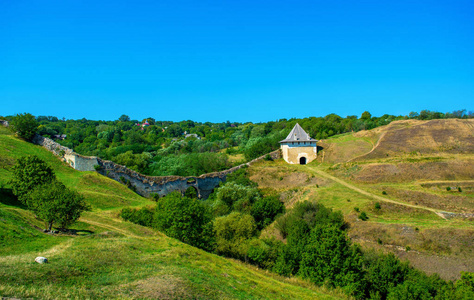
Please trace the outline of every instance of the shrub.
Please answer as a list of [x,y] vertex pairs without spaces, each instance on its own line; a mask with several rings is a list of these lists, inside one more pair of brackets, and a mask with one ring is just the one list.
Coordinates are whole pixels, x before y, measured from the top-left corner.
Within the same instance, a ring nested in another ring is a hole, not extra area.
[[217,190],[216,197],[217,201],[221,201],[226,204],[230,208],[243,212],[250,212],[252,204],[261,197],[257,189],[252,187],[244,186],[232,182],[228,182],[221,187]]
[[358,212],[361,210],[357,207],[354,207],[354,211]]
[[250,245],[249,243],[252,238],[256,236],[257,232],[257,228],[254,220],[252,216],[239,212],[233,212],[226,216],[219,217],[214,220],[214,226],[216,242],[216,249],[217,253],[230,257],[242,259],[245,259]]
[[363,211],[359,214],[358,218],[363,221],[365,221],[369,219],[369,218],[365,212]]
[[462,192],[462,188],[460,187],[458,187],[458,192]]
[[24,202],[21,197],[33,190],[38,186],[49,183],[56,179],[56,177],[51,167],[46,164],[46,162],[36,156],[32,155],[19,158],[12,169],[13,177],[10,181],[14,195],[18,196],[20,201]]
[[289,230],[297,220],[302,220],[306,222],[311,229],[318,224],[330,224],[344,230],[347,225],[344,221],[343,215],[340,211],[334,212],[321,204],[307,201],[296,203],[293,209],[289,211],[278,219],[276,225],[284,238],[289,234]]
[[333,286],[338,286],[345,287],[354,294],[360,293],[362,282],[362,257],[359,249],[351,245],[344,232],[336,227],[324,225],[317,225],[311,232],[308,243],[305,247],[302,256],[299,273],[303,278],[307,278],[314,283],[319,284],[328,283]]
[[74,191],[69,190],[61,183],[55,180],[51,182],[37,187],[24,196],[28,208],[35,212],[36,215],[45,222],[48,230],[50,231],[54,223],[58,224],[60,228],[66,228],[73,223],[79,218],[83,211],[90,210],[89,206],[84,202],[84,197]]
[[28,113],[18,114],[11,119],[10,125],[11,129],[19,135],[22,138],[29,140],[33,139],[38,130],[39,123],[37,121],[34,116]]
[[279,200],[278,196],[271,196],[257,199],[251,209],[251,214],[254,218],[256,222],[258,229],[262,229],[271,223],[272,223],[276,216],[281,213],[285,212],[285,207],[283,203]]
[[278,256],[278,252],[284,245],[282,242],[277,240],[273,238],[274,239],[253,239],[249,244],[249,249],[247,253],[250,262],[262,268],[269,269],[273,267]]
[[449,191],[451,190],[451,187],[447,186],[449,187],[446,187],[446,190]]
[[211,222],[211,217],[203,203],[199,200],[181,196],[179,192],[172,192],[165,197],[158,199],[153,218],[153,226],[167,235],[186,243],[203,249],[212,250],[213,246],[213,239],[212,226],[207,224]]
[[381,206],[379,202],[376,202],[374,207],[375,207],[376,210],[380,210],[381,208]]
[[150,228],[153,224],[153,214],[154,214],[153,210],[146,207],[139,209],[125,208],[121,210],[120,217],[127,221],[144,226],[149,226]]
[[383,196],[384,195],[387,195],[387,192],[386,191],[382,191]]

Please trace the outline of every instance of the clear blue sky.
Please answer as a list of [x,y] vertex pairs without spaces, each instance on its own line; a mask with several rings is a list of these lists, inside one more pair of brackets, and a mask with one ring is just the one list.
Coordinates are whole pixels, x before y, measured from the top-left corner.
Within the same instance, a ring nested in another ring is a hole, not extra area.
[[126,113],[133,119],[152,117],[159,120],[232,121],[266,121],[284,118],[318,116],[336,113],[342,116],[359,115],[367,109],[374,115],[403,114],[424,109],[446,112],[458,109],[474,110],[474,1],[404,1],[297,1],[228,1],[224,0],[92,1],[39,1],[1,0],[0,5],[0,116],[25,112],[75,119],[113,120]]

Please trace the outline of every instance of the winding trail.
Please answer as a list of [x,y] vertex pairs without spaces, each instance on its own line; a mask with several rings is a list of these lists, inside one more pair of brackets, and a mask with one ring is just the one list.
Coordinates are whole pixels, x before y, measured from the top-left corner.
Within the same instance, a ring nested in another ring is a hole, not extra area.
[[329,179],[355,191],[359,193],[377,200],[396,204],[414,208],[426,210],[434,213],[443,219],[447,220],[443,213],[447,213],[445,211],[423,206],[410,204],[397,201],[384,197],[373,194],[362,189],[357,187],[356,186],[338,178],[331,175],[321,170],[314,167],[309,167],[313,172],[327,179]]
[[139,239],[147,239],[144,237],[142,237],[134,234],[129,231],[110,225],[94,221],[91,220],[86,217],[81,217],[79,221],[83,222],[100,227],[109,229],[113,231],[115,231],[124,235],[128,237],[131,237]]

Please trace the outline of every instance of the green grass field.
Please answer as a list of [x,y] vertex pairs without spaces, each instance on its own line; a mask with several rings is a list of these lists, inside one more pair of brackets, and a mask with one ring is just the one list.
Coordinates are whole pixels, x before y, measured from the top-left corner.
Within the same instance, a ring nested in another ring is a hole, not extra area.
[[[316,287],[308,282],[294,278],[284,278],[241,262],[220,257],[179,242],[151,229],[122,221],[117,214],[122,207],[153,205],[152,201],[141,197],[117,182],[92,172],[77,172],[44,149],[25,142],[15,137],[5,127],[0,129],[0,297],[55,299],[117,298],[130,299],[158,298],[163,299],[346,299],[342,292]],[[20,156],[35,154],[52,166],[59,180],[68,187],[82,193],[93,210],[84,214],[78,222],[72,226],[73,232],[69,234],[48,235],[42,232],[44,224],[18,203],[9,191],[8,181],[11,175],[9,169]],[[38,256],[46,256],[49,264],[38,264],[33,260]]]

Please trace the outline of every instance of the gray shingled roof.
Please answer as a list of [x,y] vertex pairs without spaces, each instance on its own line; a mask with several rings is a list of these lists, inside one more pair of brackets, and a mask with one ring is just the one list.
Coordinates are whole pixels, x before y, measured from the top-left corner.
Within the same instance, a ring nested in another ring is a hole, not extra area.
[[316,142],[316,140],[311,138],[302,128],[298,123],[297,123],[286,138],[279,143],[290,142]]

